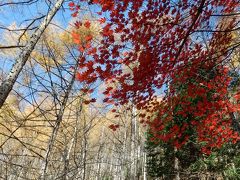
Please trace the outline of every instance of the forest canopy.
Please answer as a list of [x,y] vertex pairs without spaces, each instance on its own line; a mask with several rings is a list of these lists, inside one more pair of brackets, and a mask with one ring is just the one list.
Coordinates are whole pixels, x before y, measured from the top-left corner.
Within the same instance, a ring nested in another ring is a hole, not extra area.
[[0,174],[3,179],[79,179],[87,180],[96,179],[176,179],[238,179],[240,175],[240,157],[239,153],[240,129],[240,58],[239,53],[240,35],[240,4],[239,0],[96,0],[66,1],[62,0],[46,1],[31,0],[27,1],[18,0],[14,1],[2,0],[0,4],[0,56],[2,60],[0,64]]

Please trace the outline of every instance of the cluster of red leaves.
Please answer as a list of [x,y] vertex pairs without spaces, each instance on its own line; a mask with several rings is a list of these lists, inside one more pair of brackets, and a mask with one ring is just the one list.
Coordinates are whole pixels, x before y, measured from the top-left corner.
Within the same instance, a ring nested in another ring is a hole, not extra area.
[[[85,52],[87,50],[88,54],[96,53],[96,48],[92,48],[91,45],[91,44],[93,37],[91,34],[85,36],[85,37],[82,35],[80,34],[76,31],[72,31],[71,33],[73,41],[75,44],[79,45],[79,51],[81,52]],[[87,21],[83,24],[79,21],[77,21],[73,24],[75,24],[75,28],[78,29],[79,29],[79,27],[83,25],[88,29],[91,27],[91,23],[88,21]],[[83,37],[85,38],[83,39],[82,39]]]
[[[102,12],[109,11],[110,16],[109,23],[103,25],[103,39],[95,54],[90,54],[93,58],[85,63],[92,62],[93,69],[88,70],[88,74],[82,77],[81,81],[92,82],[87,79],[93,75],[106,82],[117,82],[117,88],[113,90],[111,89],[106,89],[106,96],[105,102],[114,102],[116,106],[120,104],[124,104],[131,100],[139,110],[145,109],[148,114],[152,114],[157,112],[158,116],[153,121],[150,115],[143,115],[142,120],[147,121],[154,135],[154,140],[159,139],[159,140],[170,141],[178,148],[188,142],[190,136],[195,136],[197,141],[205,143],[202,147],[202,151],[206,153],[210,152],[211,148],[218,147],[227,142],[236,142],[240,136],[232,130],[231,125],[230,113],[239,109],[236,105],[230,103],[227,97],[227,89],[230,79],[226,78],[228,74],[228,70],[221,66],[222,62],[227,56],[227,44],[230,44],[231,38],[228,33],[221,34],[221,31],[233,29],[236,24],[236,18],[229,19],[228,27],[218,32],[212,31],[207,40],[209,43],[207,49],[203,43],[194,40],[197,35],[198,31],[219,27],[213,25],[211,18],[214,14],[229,14],[234,13],[239,6],[239,0],[233,0],[229,1],[221,0],[202,0],[190,1],[188,0],[176,1],[174,7],[170,0],[155,1],[151,0],[146,1],[142,0],[121,0],[117,1],[111,0],[92,0],[93,3],[101,5],[103,11],[98,13],[101,17]],[[169,92],[162,102],[157,101],[156,95],[157,91],[163,87],[168,81],[170,85]],[[180,84],[184,85],[184,93],[179,95]],[[132,67],[130,73],[123,71],[124,67]],[[207,78],[201,78],[202,75],[200,70],[206,71]],[[184,118],[188,120],[178,122]],[[213,78],[210,74],[214,72]],[[176,110],[179,105],[180,109]],[[177,91],[175,87],[179,87]]]
[[77,16],[80,9],[80,6],[75,4],[74,2],[69,2],[68,6],[69,4],[69,9],[72,11],[74,12],[70,15],[73,17],[76,17]]
[[85,71],[81,72],[77,72],[76,76],[76,80],[81,81],[79,82],[84,82],[88,84],[90,84],[96,81],[97,80],[97,76],[96,73],[92,73],[94,72],[94,70],[93,66],[92,61],[87,61],[89,62],[82,62],[80,65],[80,69],[83,68],[85,68]]
[[88,105],[88,104],[96,102],[96,99],[95,98],[91,98],[93,99],[83,101],[84,104]]
[[109,128],[113,130],[111,131],[115,131],[121,126],[117,124],[115,125],[116,124],[112,124],[108,126],[110,127]]
[[178,149],[189,141],[189,138],[195,139],[199,144],[204,143],[202,147],[202,152],[209,154],[213,148],[219,148],[224,144],[228,142],[236,143],[240,139],[239,134],[232,129],[232,120],[231,113],[235,112],[239,110],[239,105],[232,104],[228,99],[227,94],[227,90],[230,78],[226,78],[228,75],[228,70],[220,65],[210,76],[205,74],[204,78],[198,78],[199,73],[195,72],[195,76],[186,69],[180,75],[176,73],[172,83],[173,88],[170,88],[169,96],[158,105],[158,116],[152,121],[148,121],[151,131],[154,136],[152,140],[160,140],[173,143]]

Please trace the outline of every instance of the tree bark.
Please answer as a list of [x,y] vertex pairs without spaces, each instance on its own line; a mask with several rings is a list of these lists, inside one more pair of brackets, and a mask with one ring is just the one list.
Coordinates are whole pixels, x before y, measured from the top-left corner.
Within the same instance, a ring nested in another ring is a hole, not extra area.
[[58,114],[57,115],[56,119],[56,123],[54,127],[50,138],[48,142],[48,145],[47,150],[45,156],[43,160],[42,166],[40,171],[40,175],[39,179],[45,180],[47,178],[45,177],[48,165],[48,160],[53,147],[55,141],[58,133],[59,128],[62,122],[64,113],[69,97],[70,94],[76,78],[76,75],[75,75],[78,69],[78,65],[79,61],[77,61],[75,67],[73,74],[66,91],[61,104],[60,105],[60,109]]
[[5,101],[13,87],[19,75],[22,70],[35,46],[46,28],[47,28],[54,16],[63,4],[64,0],[57,0],[54,6],[49,12],[39,26],[39,28],[31,35],[30,39],[25,47],[23,48],[21,53],[18,58],[17,58],[15,63],[7,76],[5,80],[1,83],[0,88],[0,110],[3,105]]
[[177,149],[174,147],[174,157],[175,155],[174,160],[174,166],[175,176],[175,180],[180,180],[179,165],[179,160],[176,156]]

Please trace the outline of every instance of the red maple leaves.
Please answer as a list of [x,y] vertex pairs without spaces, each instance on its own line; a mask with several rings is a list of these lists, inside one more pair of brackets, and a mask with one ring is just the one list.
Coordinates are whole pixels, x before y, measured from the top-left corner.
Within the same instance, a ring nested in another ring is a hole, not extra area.
[[69,4],[68,4],[70,8],[74,7],[75,5],[75,3],[73,2],[69,2]]
[[80,6],[75,4],[74,2],[69,2],[69,4],[68,5],[70,10],[74,12],[70,15],[73,17],[77,17],[78,13],[80,9]]
[[91,27],[91,23],[88,21],[87,20],[84,24],[85,27],[89,29]]
[[[158,1],[128,0],[96,0],[92,2],[101,5],[102,10],[98,15],[102,16],[102,12],[109,11],[108,24],[105,18],[98,19],[103,27],[102,32],[103,39],[98,47],[87,48],[89,59],[81,64],[82,68],[87,67],[87,71],[79,75],[78,79],[87,83],[95,83],[98,77],[106,83],[110,81],[117,83],[116,89],[107,88],[104,94],[106,95],[105,102],[119,104],[126,104],[130,100],[136,105],[137,109],[147,111],[141,118],[143,122],[147,122],[154,135],[153,139],[172,142],[178,149],[192,138],[202,145],[202,151],[206,153],[210,152],[212,148],[217,148],[228,142],[235,142],[239,140],[239,136],[233,129],[231,125],[232,120],[230,114],[239,110],[239,105],[231,103],[227,96],[229,84],[231,80],[228,76],[229,71],[223,64],[228,54],[226,50],[232,39],[228,33],[223,34],[214,30],[206,37],[207,45],[196,39],[201,34],[197,33],[206,29],[219,27],[212,24],[212,16],[221,9],[221,13],[234,13],[239,4],[238,0],[226,1],[205,0],[187,1],[178,1],[175,7],[167,0]],[[164,88],[168,90],[163,99],[159,102],[157,95]],[[232,30],[236,23],[230,22],[227,28]],[[147,114],[157,114],[157,117],[153,118]],[[92,25],[86,22],[84,26],[88,28]],[[238,101],[240,96],[238,92],[235,97]],[[116,130],[116,126],[110,126],[111,129]],[[87,49],[79,48],[82,53]],[[74,42],[78,42],[77,36]],[[89,36],[87,40],[92,41]]]
[[99,23],[102,24],[106,22],[106,18],[101,18],[97,21],[101,22]]
[[109,128],[113,131],[115,131],[121,126],[117,124],[112,124],[110,126],[109,124]]
[[177,71],[173,72],[168,97],[158,105],[158,117],[148,122],[155,139],[154,140],[170,141],[178,148],[179,148],[188,142],[189,138],[195,139],[197,143],[205,143],[201,150],[205,153],[209,153],[214,148],[219,148],[226,143],[230,142],[235,143],[240,139],[239,134],[233,130],[232,124],[233,120],[231,114],[232,112],[236,112],[236,109],[239,105],[232,103],[227,96],[227,90],[231,79],[228,76],[228,69],[220,64],[218,67],[212,68],[217,63],[216,60],[211,60],[207,62],[197,61],[195,65],[199,67],[195,69],[195,73],[192,68],[190,72],[188,67],[184,67],[181,72]]

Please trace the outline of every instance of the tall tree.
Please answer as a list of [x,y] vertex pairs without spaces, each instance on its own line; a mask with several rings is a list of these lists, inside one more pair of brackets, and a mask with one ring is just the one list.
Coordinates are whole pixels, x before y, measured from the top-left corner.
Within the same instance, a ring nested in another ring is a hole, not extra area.
[[48,13],[39,26],[31,36],[25,47],[23,47],[22,51],[19,56],[16,60],[15,63],[9,73],[5,80],[1,83],[0,88],[0,108],[2,107],[5,101],[13,87],[13,86],[17,79],[19,74],[22,70],[30,55],[34,48],[44,31],[47,27],[55,15],[62,5],[64,1],[65,0],[57,0],[53,7],[52,8]]

